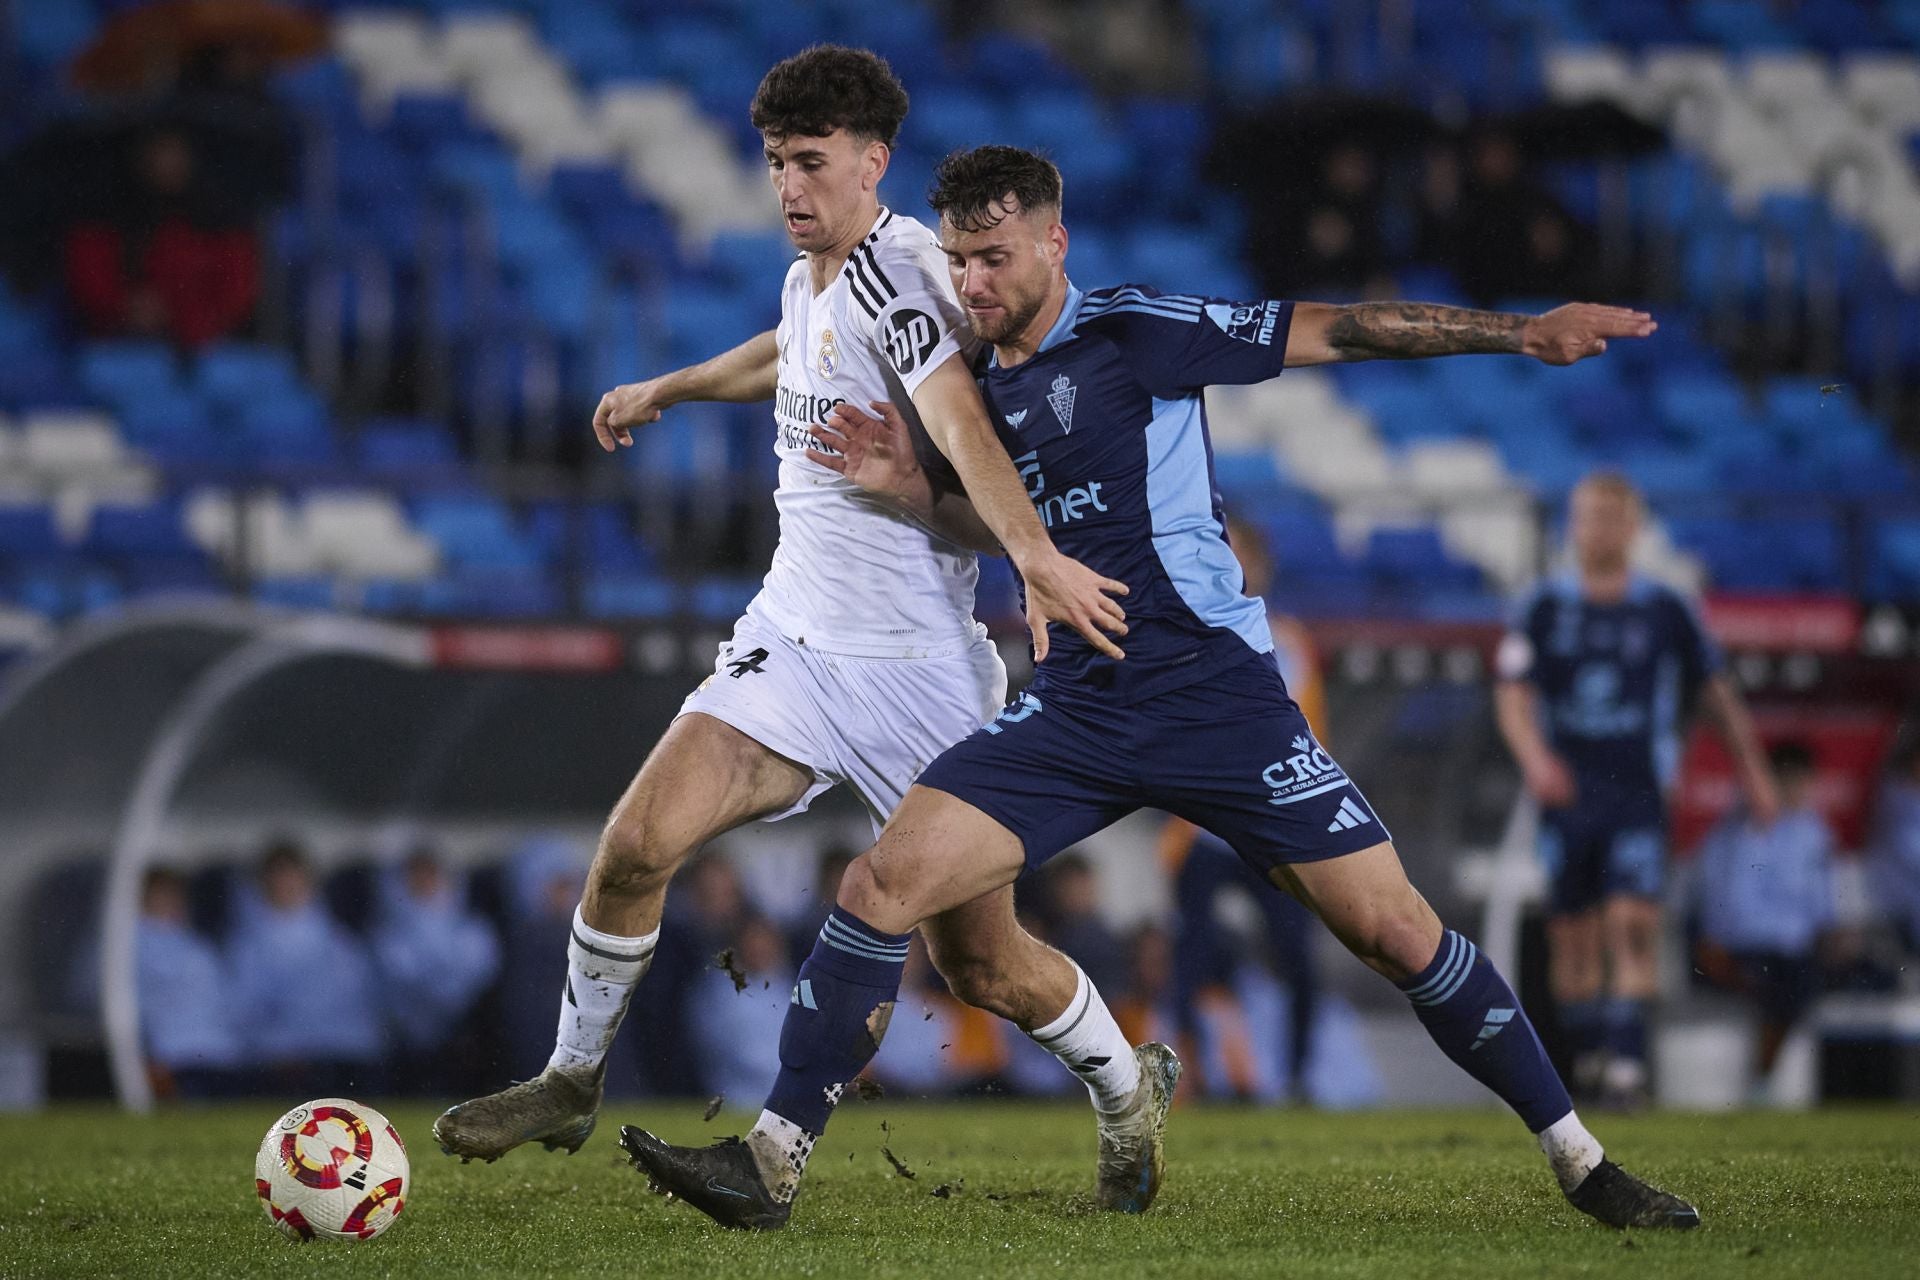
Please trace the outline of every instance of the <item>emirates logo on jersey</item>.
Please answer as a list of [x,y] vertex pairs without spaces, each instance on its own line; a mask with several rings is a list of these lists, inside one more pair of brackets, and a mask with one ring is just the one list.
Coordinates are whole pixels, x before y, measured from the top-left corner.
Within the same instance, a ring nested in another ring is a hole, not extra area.
[[839,355],[833,331],[828,328],[822,330],[816,364],[818,372],[824,377],[832,378],[835,374],[839,363]]

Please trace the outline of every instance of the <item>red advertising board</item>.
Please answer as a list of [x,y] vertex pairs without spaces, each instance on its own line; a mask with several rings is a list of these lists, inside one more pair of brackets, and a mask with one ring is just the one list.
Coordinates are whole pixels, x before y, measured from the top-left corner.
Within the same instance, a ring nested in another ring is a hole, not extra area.
[[[1830,821],[1841,849],[1858,850],[1864,843],[1874,789],[1899,723],[1893,712],[1864,709],[1825,709],[1809,707],[1786,710],[1757,710],[1755,716],[1762,738],[1769,743],[1791,738],[1807,744],[1816,758],[1812,801]],[[1738,801],[1740,794],[1732,760],[1716,727],[1698,723],[1687,746],[1673,808],[1674,849],[1689,853],[1713,824]]]

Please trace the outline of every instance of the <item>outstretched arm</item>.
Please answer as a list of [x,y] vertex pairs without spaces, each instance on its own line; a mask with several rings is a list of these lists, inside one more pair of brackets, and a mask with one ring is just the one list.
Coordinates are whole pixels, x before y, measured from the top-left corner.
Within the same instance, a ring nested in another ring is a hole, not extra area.
[[1648,313],[1598,304],[1571,303],[1539,316],[1475,310],[1418,302],[1381,302],[1346,305],[1296,303],[1288,335],[1285,362],[1288,367],[1378,359],[1412,359],[1464,354],[1524,354],[1556,366],[1604,353],[1609,339],[1647,337],[1658,328]]
[[657,421],[667,407],[690,401],[753,403],[773,398],[776,390],[778,355],[775,333],[771,329],[707,361],[645,381],[618,386],[603,396],[593,418],[593,430],[603,450],[632,445],[631,429]]

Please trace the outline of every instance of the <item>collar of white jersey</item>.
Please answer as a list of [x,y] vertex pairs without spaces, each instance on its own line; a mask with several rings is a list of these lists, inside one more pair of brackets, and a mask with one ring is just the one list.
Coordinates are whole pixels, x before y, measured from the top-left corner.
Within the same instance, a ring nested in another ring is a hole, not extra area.
[[[1059,345],[1070,337],[1085,295],[1068,280],[1068,293],[1060,314],[1036,350],[1036,355],[1046,352]],[[996,349],[990,349],[989,368],[995,369],[999,368]]]

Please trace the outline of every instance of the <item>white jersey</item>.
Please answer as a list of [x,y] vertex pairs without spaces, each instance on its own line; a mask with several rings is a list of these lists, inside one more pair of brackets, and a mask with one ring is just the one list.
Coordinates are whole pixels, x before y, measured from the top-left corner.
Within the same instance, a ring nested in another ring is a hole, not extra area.
[[806,257],[793,263],[782,294],[776,408],[780,536],[769,574],[750,609],[808,648],[862,657],[907,658],[953,654],[975,643],[980,633],[972,615],[977,566],[974,554],[876,502],[849,480],[803,456],[818,445],[808,431],[842,402],[866,409],[871,401],[890,401],[911,411],[910,397],[929,373],[962,349],[968,335],[937,239],[923,224],[882,209],[872,230],[829,286],[815,296]]

